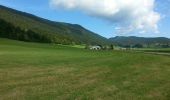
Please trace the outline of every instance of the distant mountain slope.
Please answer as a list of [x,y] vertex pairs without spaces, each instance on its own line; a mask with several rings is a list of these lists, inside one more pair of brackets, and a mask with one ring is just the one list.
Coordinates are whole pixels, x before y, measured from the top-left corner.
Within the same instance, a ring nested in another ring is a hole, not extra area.
[[[27,31],[26,32],[29,30],[35,33],[36,34],[44,37],[44,36],[50,40],[50,42],[65,44],[74,44],[72,43],[81,44],[108,44],[109,42],[107,39],[86,29],[79,25],[75,24],[63,23],[59,22],[55,22],[51,21],[35,16],[34,15],[19,11],[6,7],[0,5],[0,19],[7,22],[8,23],[12,24],[14,27],[19,28],[23,31]],[[2,24],[0,27],[3,27]],[[39,41],[38,39],[37,41]]]
[[122,36],[118,36],[116,37],[108,39],[113,43],[115,44],[126,45],[131,45],[140,44],[145,45],[146,44],[147,45],[159,43],[160,44],[170,44],[170,39],[162,37],[155,38],[151,38],[137,37],[133,36],[127,37]]

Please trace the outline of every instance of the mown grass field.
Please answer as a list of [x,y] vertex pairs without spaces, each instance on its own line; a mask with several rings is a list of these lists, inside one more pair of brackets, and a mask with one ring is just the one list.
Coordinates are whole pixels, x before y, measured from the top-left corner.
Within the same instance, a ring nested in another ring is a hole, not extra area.
[[170,100],[170,57],[168,56],[147,54],[142,53],[138,53],[131,51],[91,51],[79,48],[49,44],[45,44],[29,43],[21,42],[5,39],[0,39],[0,100]]
[[135,50],[139,51],[149,52],[153,52],[166,53],[170,53],[170,48],[142,48],[138,49]]

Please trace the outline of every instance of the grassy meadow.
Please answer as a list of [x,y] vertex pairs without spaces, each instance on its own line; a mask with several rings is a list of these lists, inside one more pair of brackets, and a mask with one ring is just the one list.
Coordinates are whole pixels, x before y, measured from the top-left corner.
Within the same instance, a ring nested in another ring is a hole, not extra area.
[[0,39],[0,100],[170,100],[170,56],[156,55],[130,51],[92,51],[83,49],[79,47],[73,47],[49,44],[28,43],[5,39]]

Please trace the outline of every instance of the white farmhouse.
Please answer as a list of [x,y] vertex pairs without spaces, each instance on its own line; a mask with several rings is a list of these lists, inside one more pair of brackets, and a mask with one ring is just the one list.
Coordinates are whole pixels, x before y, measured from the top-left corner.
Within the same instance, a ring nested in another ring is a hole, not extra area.
[[100,50],[103,49],[99,46],[90,46],[90,50]]

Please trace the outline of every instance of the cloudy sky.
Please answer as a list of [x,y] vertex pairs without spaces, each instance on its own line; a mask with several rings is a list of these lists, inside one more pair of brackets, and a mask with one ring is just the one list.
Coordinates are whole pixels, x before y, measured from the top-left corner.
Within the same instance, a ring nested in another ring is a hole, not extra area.
[[119,35],[120,36],[129,36],[152,37],[170,37],[170,0],[0,0],[0,4],[6,6],[19,10],[23,11],[48,19],[55,21],[66,22],[75,24],[79,24],[90,30],[108,38],[111,37]]

